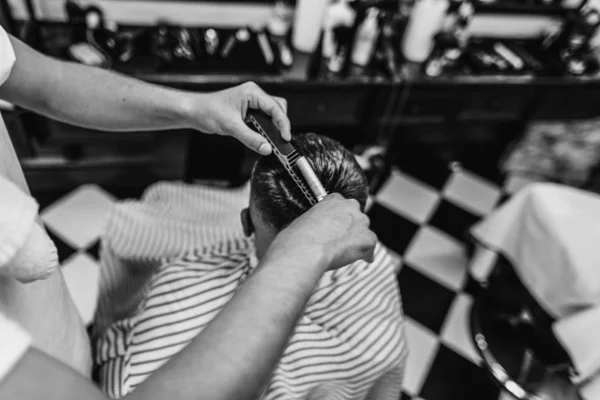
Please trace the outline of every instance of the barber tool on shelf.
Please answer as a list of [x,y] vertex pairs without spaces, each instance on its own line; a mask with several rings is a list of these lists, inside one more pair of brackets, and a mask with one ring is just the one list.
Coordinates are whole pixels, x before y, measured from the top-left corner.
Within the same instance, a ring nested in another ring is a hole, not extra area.
[[236,46],[241,43],[245,43],[249,41],[251,37],[250,31],[246,28],[240,28],[232,34],[230,36],[225,43],[220,53],[221,57],[225,59],[229,57],[231,53]]
[[256,32],[257,41],[262,55],[267,65],[273,65],[275,61],[275,57],[271,43],[267,34],[264,30]]
[[523,59],[504,44],[500,42],[496,42],[493,46],[493,50],[494,50],[496,54],[503,58],[506,62],[510,64],[514,70],[518,72],[523,71],[525,67],[525,63]]
[[282,68],[289,68],[293,65],[294,59],[292,50],[288,43],[288,36],[290,31],[292,15],[289,7],[284,0],[278,0],[275,5],[273,14],[267,24],[267,30],[276,48],[278,63]]
[[340,26],[333,30],[333,34],[335,42],[335,45],[333,53],[330,57],[325,59],[326,75],[331,78],[340,75],[347,61],[352,38],[352,27]]
[[163,72],[170,71],[189,74],[276,74],[281,72],[281,65],[276,61],[271,41],[266,32],[248,27],[242,27],[237,29],[219,28],[200,28],[175,26],[163,24],[149,30],[145,38],[148,43],[145,48],[151,49],[143,57],[149,56],[153,59],[141,58],[149,68]]
[[91,6],[84,9],[79,7],[75,2],[68,2],[66,6],[67,13],[69,18],[73,18],[74,22],[84,25],[83,29],[75,32],[72,38],[72,43],[67,49],[67,55],[74,60],[87,65],[106,68],[110,68],[112,64],[114,56],[118,54],[117,42],[116,37],[117,28],[115,24],[109,24],[105,19],[102,10],[95,6]]
[[399,53],[397,50],[398,36],[395,28],[396,20],[394,14],[389,12],[383,14],[382,21],[383,19],[380,38],[380,47],[379,57],[387,74],[394,82],[398,82],[402,79],[399,64]]
[[367,10],[366,15],[364,19],[357,29],[352,50],[350,56],[350,60],[354,68],[355,73],[361,74],[370,62],[372,59],[380,33],[379,19],[380,11],[376,8],[372,7]]
[[311,65],[309,69],[309,77],[324,77],[328,79],[343,79],[349,76],[356,78],[369,77],[375,79],[390,79],[397,82],[401,80],[400,53],[398,44],[401,40],[403,31],[406,25],[408,10],[396,1],[384,0],[366,0],[362,1],[342,0],[336,0],[327,8],[323,23],[323,32],[320,44],[311,61]]
[[460,65],[466,72],[478,75],[506,75],[521,76],[544,75],[554,75],[553,69],[556,62],[549,58],[539,46],[539,39],[513,39],[479,38],[471,38],[460,59]]
[[349,42],[351,39],[351,30],[356,18],[356,12],[349,4],[348,0],[340,0],[328,6],[326,10],[323,25],[323,31],[321,49],[321,54],[324,66],[328,72],[327,75],[334,75],[340,72],[343,66],[348,53]]
[[452,21],[449,28],[444,31],[437,34],[434,38],[434,49],[424,67],[425,74],[431,77],[439,76],[451,69],[456,68],[468,44],[468,40],[467,29],[474,13],[474,8],[469,0],[453,1],[450,6],[449,13],[449,17]]
[[76,61],[89,65],[103,67],[109,67],[115,62],[125,63],[131,60],[139,49],[143,47],[140,43],[146,36],[147,29],[142,28],[119,30],[116,24],[106,19],[101,9],[95,6],[81,7],[78,2],[70,0],[65,3],[65,10],[69,23],[72,27],[70,40],[71,44],[67,49],[67,55]]
[[327,197],[327,193],[305,157],[298,153],[291,143],[283,140],[279,131],[269,116],[261,112],[252,110],[247,115],[246,122],[250,127],[266,138],[272,147],[274,154],[281,163],[302,192],[309,202],[313,205]]
[[498,42],[511,51],[519,58],[522,60],[525,69],[537,73],[543,70],[544,66],[542,62],[537,58],[532,55],[525,47],[513,42],[506,41],[502,42]]
[[273,38],[278,51],[279,59],[279,64],[285,68],[290,68],[293,64],[294,60],[293,53],[285,38],[286,37],[276,36]]
[[148,30],[144,28],[137,28],[139,29],[127,30],[117,33],[115,38],[116,42],[116,46],[114,58],[118,60],[119,62],[124,63],[131,61],[140,50],[147,48],[147,34]]
[[324,25],[324,31],[322,39],[321,54],[323,61],[321,69],[327,77],[345,77],[349,75],[358,76],[370,75],[375,58],[378,69],[386,68],[385,63],[381,62],[385,57],[380,41],[382,29],[388,15],[394,15],[387,10],[387,1],[358,1],[338,0],[327,9]]
[[435,49],[432,55],[426,63],[424,69],[425,74],[430,77],[436,77],[441,75],[458,64],[464,50],[454,36],[447,34],[441,34],[436,36],[435,40],[436,44]]
[[466,53],[466,58],[471,69],[478,74],[506,74],[512,71],[511,65],[491,48],[485,44],[479,45],[479,43],[471,46]]
[[71,31],[71,35],[70,39],[72,43],[77,43],[82,42],[86,40],[86,34],[85,36],[86,26],[85,28],[86,23],[85,19],[86,15],[86,9],[80,6],[79,3],[73,0],[69,0],[65,2],[65,12],[67,16],[68,21],[73,27]]
[[196,54],[192,36],[189,30],[185,28],[173,27],[166,25],[159,25],[151,35],[150,43],[152,54],[165,64],[180,63],[190,63],[196,60]]
[[207,29],[204,33],[204,45],[206,53],[210,56],[215,55],[219,48],[220,39],[218,34],[216,30],[211,28],[212,29]]
[[558,58],[567,73],[574,75],[580,75],[598,70],[598,61],[592,56],[590,48],[590,42],[600,26],[600,13],[593,7],[589,4],[588,0],[584,0],[578,8],[568,16],[561,29],[548,35],[544,40],[542,44],[543,48],[549,53]]

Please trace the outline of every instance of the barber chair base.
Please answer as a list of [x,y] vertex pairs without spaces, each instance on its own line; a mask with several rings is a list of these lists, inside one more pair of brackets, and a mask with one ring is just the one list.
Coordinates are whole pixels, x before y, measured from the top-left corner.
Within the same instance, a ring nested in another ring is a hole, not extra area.
[[568,380],[568,365],[555,365],[550,367],[536,356],[532,349],[523,343],[522,336],[510,310],[499,303],[493,297],[486,293],[475,300],[471,312],[471,324],[472,338],[485,366],[495,382],[497,382],[506,394],[510,394],[509,398],[523,400],[579,400],[575,387]]

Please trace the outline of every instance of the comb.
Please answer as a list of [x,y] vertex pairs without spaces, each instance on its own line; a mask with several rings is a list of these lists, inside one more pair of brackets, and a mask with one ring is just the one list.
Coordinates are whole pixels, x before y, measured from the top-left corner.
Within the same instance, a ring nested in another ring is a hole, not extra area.
[[[308,162],[292,145],[281,138],[280,132],[274,124],[269,116],[261,112],[252,110],[248,112],[246,123],[253,129],[265,137],[271,146],[275,155],[312,206],[324,198],[327,194]],[[296,173],[297,169],[301,174]]]

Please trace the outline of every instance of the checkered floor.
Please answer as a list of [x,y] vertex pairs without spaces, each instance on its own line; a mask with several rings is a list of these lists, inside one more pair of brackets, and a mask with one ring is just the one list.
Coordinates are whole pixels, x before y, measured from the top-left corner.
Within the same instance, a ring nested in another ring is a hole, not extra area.
[[[461,168],[459,164],[445,165],[423,164],[402,167],[393,171],[372,201],[368,212],[372,221],[372,227],[382,241],[400,257],[402,265],[398,275],[407,318],[406,330],[410,352],[402,399],[417,399],[432,400],[499,399],[499,390],[481,366],[480,359],[471,341],[468,329],[468,314],[478,286],[469,273],[466,251],[466,231],[471,225],[490,212],[503,198],[529,182],[522,180],[511,180],[502,187]],[[42,218],[57,246],[68,285],[85,322],[92,321],[98,289],[98,243],[111,205],[123,195],[92,185],[85,185],[64,196],[45,195],[38,198],[42,206]],[[479,265],[474,268],[485,276],[485,267],[493,262],[485,254],[474,258]]]

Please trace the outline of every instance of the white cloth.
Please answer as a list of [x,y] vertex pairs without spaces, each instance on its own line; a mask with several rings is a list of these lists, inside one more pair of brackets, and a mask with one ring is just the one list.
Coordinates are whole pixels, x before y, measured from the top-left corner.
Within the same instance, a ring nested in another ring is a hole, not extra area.
[[0,386],[2,381],[23,356],[27,350],[31,342],[30,335],[15,323],[7,318],[0,312]]
[[9,76],[13,66],[16,60],[14,51],[11,44],[8,36],[4,29],[0,25],[0,86],[7,80]]
[[593,305],[600,303],[600,258],[598,254],[598,243],[600,243],[600,224],[596,223],[600,218],[600,196],[568,187],[554,184],[534,184],[519,192],[511,199],[472,229],[473,236],[486,247],[499,251],[511,261],[524,284],[543,307],[553,316],[559,318]]
[[593,375],[600,369],[600,347],[598,344],[598,336],[600,333],[600,304],[560,319],[553,325],[553,329],[556,335],[568,352],[574,364],[577,374],[584,379]]
[[600,196],[568,187],[554,184],[534,184],[518,192],[515,196],[472,229],[473,236],[484,246],[504,255],[511,263],[522,282],[537,301],[556,321],[553,325],[554,333],[570,356],[576,373],[572,378],[574,383],[578,385],[580,395],[586,400],[600,400],[600,347],[597,340],[600,335],[600,257],[597,252],[600,241]]
[[23,246],[25,242],[37,215],[38,206],[35,200],[21,191],[15,184],[5,178],[0,176],[0,205],[0,274],[11,266],[9,263]]
[[[25,179],[22,171],[19,167],[19,163],[11,142],[2,117],[0,115],[0,164],[4,165],[7,172],[7,177],[12,181],[16,183],[21,187],[26,187]],[[4,29],[0,25],[0,85],[4,84],[9,77],[16,60],[14,51],[11,45],[8,35]]]
[[570,356],[576,373],[571,377],[574,383],[578,385],[578,390],[583,400],[595,400],[600,399],[600,347],[598,343],[598,338],[600,334],[600,304],[599,304],[560,319],[553,324],[553,330],[556,336]]
[[[99,327],[112,320],[107,329],[102,328],[96,346],[96,362],[99,369],[101,386],[110,397],[119,398],[126,395],[190,342],[219,312],[253,268],[254,247],[252,241],[242,238],[239,211],[248,203],[248,188],[224,190],[163,183],[151,187],[144,195],[141,202],[128,202],[116,206],[109,218],[108,231],[103,241],[101,295]],[[314,292],[274,373],[264,399],[298,399],[383,400],[399,398],[407,352],[404,336],[402,308],[392,260],[383,246],[378,246],[374,264],[359,262],[325,275]],[[111,304],[122,304],[115,315]],[[161,261],[164,256],[176,257]]]
[[38,209],[38,204],[33,198],[22,191],[13,183],[0,175],[0,236],[0,275],[11,277],[24,282],[47,278],[59,265],[56,247],[36,221]]

